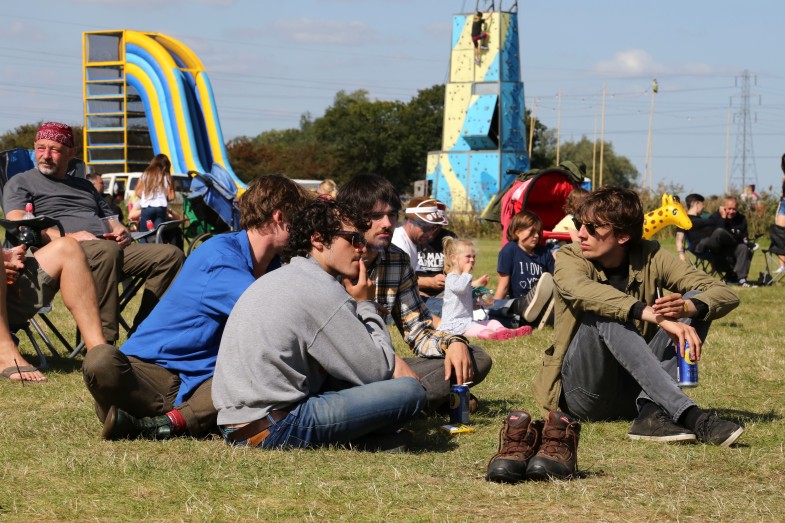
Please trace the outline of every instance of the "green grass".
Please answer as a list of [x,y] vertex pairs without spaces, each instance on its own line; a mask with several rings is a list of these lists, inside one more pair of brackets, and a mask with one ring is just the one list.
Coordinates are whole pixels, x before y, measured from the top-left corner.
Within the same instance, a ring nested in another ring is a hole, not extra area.
[[[481,409],[472,419],[476,433],[450,438],[439,431],[441,417],[421,418],[413,423],[416,434],[414,450],[406,455],[377,455],[337,449],[278,451],[231,448],[219,440],[193,440],[106,442],[99,439],[100,426],[92,410],[92,401],[82,382],[78,362],[55,362],[47,384],[23,386],[0,381],[0,518],[11,521],[97,520],[102,521],[237,521],[241,520],[454,521],[781,521],[785,519],[785,437],[783,377],[785,373],[785,337],[782,333],[785,286],[739,290],[743,304],[729,316],[713,325],[701,364],[700,387],[688,391],[700,404],[747,425],[739,445],[730,450],[698,444],[666,445],[626,440],[627,423],[584,423],[579,446],[579,466],[585,478],[563,482],[498,485],[484,481],[485,466],[496,450],[499,429],[506,412],[515,407],[538,413],[530,392],[531,380],[540,362],[540,352],[549,345],[551,330],[541,331],[523,339],[483,344],[496,363],[488,379],[474,390],[481,399]],[[494,274],[497,241],[480,240],[477,273]],[[56,304],[56,323],[67,327],[72,323],[62,304]],[[761,270],[762,256],[756,253],[752,275]],[[29,343],[23,339],[22,352],[34,359]],[[396,331],[394,337],[402,354],[408,354]]]

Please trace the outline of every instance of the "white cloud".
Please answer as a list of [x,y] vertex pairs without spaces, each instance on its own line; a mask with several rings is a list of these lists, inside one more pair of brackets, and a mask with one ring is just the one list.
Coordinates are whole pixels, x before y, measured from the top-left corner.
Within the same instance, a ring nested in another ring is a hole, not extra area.
[[610,74],[626,76],[636,76],[643,75],[660,74],[665,71],[665,67],[656,63],[651,55],[644,51],[639,49],[633,49],[616,53],[611,60],[600,61],[594,67],[595,72],[603,74]]
[[697,63],[693,64],[681,64],[668,66],[657,62],[648,52],[640,49],[631,49],[616,53],[612,59],[598,62],[593,68],[594,73],[606,75],[629,76],[652,76],[670,74],[708,75],[713,72],[709,65]]

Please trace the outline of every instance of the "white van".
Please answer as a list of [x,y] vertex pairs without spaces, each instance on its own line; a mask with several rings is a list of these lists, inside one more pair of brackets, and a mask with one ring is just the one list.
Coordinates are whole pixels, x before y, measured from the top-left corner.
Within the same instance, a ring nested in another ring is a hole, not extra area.
[[[104,193],[112,195],[122,195],[124,200],[129,201],[133,199],[135,195],[135,190],[142,173],[138,172],[130,173],[114,173],[101,175],[105,183]],[[171,176],[174,183],[175,195],[174,199],[171,203],[178,205],[183,204],[183,198],[190,192],[191,177],[185,174],[173,173]]]

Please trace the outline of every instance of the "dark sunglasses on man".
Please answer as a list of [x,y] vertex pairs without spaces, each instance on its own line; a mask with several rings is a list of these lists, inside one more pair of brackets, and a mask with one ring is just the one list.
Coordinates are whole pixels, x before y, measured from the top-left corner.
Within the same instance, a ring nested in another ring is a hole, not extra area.
[[351,243],[352,247],[356,249],[360,249],[366,246],[367,241],[362,233],[355,231],[350,231],[340,230],[333,233],[333,234],[342,238],[346,240]]
[[579,220],[574,216],[572,219],[575,228],[579,231],[583,225],[586,229],[589,235],[594,236],[597,228],[602,227],[609,224],[602,224],[586,223]]

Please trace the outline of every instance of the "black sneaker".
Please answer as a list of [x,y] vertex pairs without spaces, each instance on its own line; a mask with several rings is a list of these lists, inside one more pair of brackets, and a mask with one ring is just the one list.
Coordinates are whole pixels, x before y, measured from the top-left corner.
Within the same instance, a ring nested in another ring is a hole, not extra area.
[[111,406],[105,419],[102,438],[106,440],[135,439],[161,440],[170,438],[175,435],[173,424],[169,417],[164,415],[137,418],[115,406]]
[[698,418],[695,429],[695,435],[699,441],[725,447],[729,447],[740,437],[744,430],[744,428],[736,423],[718,418],[715,412],[705,412]]
[[667,414],[659,408],[654,414],[643,418],[639,417],[634,420],[627,435],[629,439],[662,442],[673,442],[696,441],[696,434],[681,426],[673,422]]

